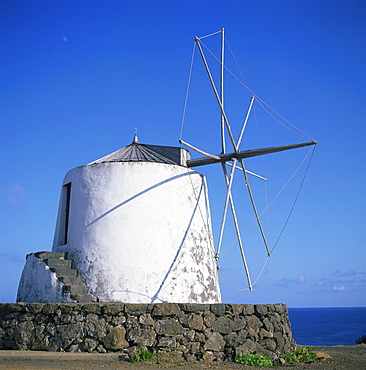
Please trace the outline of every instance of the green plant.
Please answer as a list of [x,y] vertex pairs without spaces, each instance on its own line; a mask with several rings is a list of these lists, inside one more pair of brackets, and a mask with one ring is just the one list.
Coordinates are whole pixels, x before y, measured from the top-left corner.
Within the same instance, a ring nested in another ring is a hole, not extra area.
[[265,367],[270,367],[273,365],[271,360],[268,356],[264,355],[246,353],[240,356],[238,354],[235,358],[235,362],[237,362],[246,365],[262,367],[267,366]]
[[154,355],[150,351],[146,349],[142,349],[139,354],[132,357],[130,361],[131,362],[135,363],[136,362],[152,362],[154,359]]
[[366,335],[363,335],[363,336],[359,338],[355,341],[357,345],[362,344],[366,344]]
[[321,358],[317,356],[316,352],[314,351],[309,347],[297,345],[295,345],[284,355],[279,356],[284,359],[287,363],[292,364],[302,362],[309,362],[314,361],[322,359]]

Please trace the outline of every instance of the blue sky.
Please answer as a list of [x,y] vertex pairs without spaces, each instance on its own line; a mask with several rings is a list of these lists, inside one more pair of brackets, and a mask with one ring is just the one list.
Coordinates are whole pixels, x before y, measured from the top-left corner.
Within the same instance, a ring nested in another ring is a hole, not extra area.
[[[90,162],[129,144],[137,126],[140,142],[150,144],[178,146],[194,36],[203,36],[224,28],[227,39],[249,87],[265,102],[318,143],[299,197],[287,227],[252,292],[234,289],[222,279],[223,301],[235,303],[284,303],[291,307],[366,306],[365,160],[366,78],[366,4],[357,0],[239,1],[41,1],[3,0],[0,4],[0,54],[1,186],[0,302],[14,302],[26,253],[51,250],[61,183],[68,170]],[[183,139],[211,153],[220,153],[219,112],[196,53],[191,87],[183,129]],[[246,161],[247,169],[267,176],[268,195],[274,195],[308,151],[272,155],[262,161]],[[277,125],[271,125],[257,107],[249,123],[242,149],[254,148],[256,125],[265,124],[260,138],[263,145],[277,145],[303,141]],[[269,213],[270,248],[274,244],[293,202],[306,170],[306,161],[288,190]],[[220,165],[198,169],[207,176],[215,238],[217,239],[224,194],[224,184]],[[236,137],[249,102],[249,94],[245,91],[242,99],[237,86],[228,79],[226,103],[230,122]],[[223,274],[235,287],[246,288],[245,278],[236,247],[231,245],[222,255],[220,262]],[[253,226],[244,238],[249,265],[255,281],[266,257]],[[244,229],[253,217],[241,175],[236,173],[234,195]],[[262,196],[263,181],[250,178],[260,209]],[[215,52],[219,41],[219,35],[203,40]],[[233,230],[229,221],[224,246],[228,246],[233,238]]]

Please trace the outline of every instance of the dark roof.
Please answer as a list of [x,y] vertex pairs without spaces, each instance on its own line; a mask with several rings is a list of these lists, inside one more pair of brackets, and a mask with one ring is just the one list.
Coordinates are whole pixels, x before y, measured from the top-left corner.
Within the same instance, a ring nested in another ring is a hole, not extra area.
[[175,147],[171,147],[151,145],[141,144],[137,142],[133,142],[133,143],[110,154],[95,161],[91,162],[91,164],[113,162],[154,162],[178,165],[186,165],[186,160],[190,159],[189,153],[186,149]]

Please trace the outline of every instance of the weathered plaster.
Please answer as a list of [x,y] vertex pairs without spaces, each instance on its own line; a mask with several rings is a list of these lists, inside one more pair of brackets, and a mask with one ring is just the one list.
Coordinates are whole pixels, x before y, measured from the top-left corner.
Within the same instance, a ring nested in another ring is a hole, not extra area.
[[74,302],[68,294],[63,293],[63,285],[57,278],[55,273],[50,270],[46,263],[38,258],[33,254],[29,254],[27,257],[25,267],[24,267],[19,285],[17,297],[17,302],[27,302],[31,303],[36,302],[42,303],[57,302],[62,302],[66,303],[70,302]]
[[160,163],[132,162],[114,162],[91,164],[75,168],[66,174],[63,185],[71,182],[71,194],[68,243],[60,246],[62,228],[63,210],[61,204],[57,223],[53,247],[54,252],[68,252],[68,258],[72,259],[90,293],[102,300],[135,303],[165,302],[204,303],[214,303],[221,302],[221,298],[213,247],[207,188],[204,176],[194,171],[181,166]]

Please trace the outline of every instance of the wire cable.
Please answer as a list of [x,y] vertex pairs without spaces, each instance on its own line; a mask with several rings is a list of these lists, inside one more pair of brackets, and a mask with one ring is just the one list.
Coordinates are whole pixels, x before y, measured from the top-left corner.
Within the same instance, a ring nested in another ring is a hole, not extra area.
[[186,92],[184,105],[182,119],[181,123],[180,136],[179,135],[180,140],[182,139],[184,123],[185,122],[185,118],[187,107],[189,93],[191,80],[193,68],[194,57],[195,53],[196,44],[195,42],[193,48],[192,52],[190,68],[187,86]]
[[313,148],[312,147],[312,152],[306,170],[299,188],[293,204],[290,211],[288,216],[282,229],[272,249],[271,250],[271,254],[273,251],[276,247],[283,233],[292,214],[293,210],[295,206],[301,191],[307,174],[315,151],[315,146],[316,148],[315,144]]

